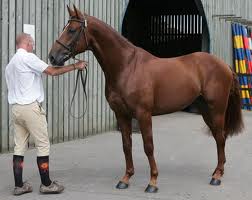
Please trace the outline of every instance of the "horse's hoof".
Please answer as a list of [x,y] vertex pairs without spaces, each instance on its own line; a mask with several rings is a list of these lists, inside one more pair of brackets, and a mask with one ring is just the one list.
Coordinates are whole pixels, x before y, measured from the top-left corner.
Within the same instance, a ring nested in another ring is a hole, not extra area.
[[217,186],[219,186],[221,184],[221,180],[216,179],[212,178],[210,182],[210,185]]
[[119,182],[116,186],[117,189],[127,189],[129,185],[130,184],[127,184],[121,181],[119,181]]
[[158,189],[158,187],[150,185],[149,184],[145,190],[145,192],[150,193],[157,193]]

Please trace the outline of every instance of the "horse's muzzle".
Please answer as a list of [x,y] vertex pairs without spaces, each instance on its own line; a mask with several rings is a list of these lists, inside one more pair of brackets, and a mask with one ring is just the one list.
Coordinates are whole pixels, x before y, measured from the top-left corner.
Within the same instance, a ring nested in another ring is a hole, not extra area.
[[50,63],[53,65],[62,66],[64,65],[65,59],[64,58],[66,57],[62,56],[58,57],[57,58],[50,53],[49,56]]

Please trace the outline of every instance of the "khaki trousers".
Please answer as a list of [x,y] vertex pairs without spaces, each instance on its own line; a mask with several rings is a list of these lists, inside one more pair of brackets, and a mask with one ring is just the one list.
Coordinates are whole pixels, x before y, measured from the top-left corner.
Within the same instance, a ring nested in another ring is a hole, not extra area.
[[28,146],[28,141],[30,134],[34,138],[35,146],[37,150],[37,156],[49,156],[50,145],[47,128],[46,114],[44,110],[37,101],[30,104],[24,105],[14,104],[12,107],[13,124],[14,132],[14,155],[19,155],[23,156]]

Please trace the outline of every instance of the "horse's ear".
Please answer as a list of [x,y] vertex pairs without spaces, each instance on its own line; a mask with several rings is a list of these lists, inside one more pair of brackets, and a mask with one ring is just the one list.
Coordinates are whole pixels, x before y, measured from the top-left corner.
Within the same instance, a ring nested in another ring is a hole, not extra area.
[[75,11],[72,11],[70,7],[67,5],[68,13],[69,11],[69,16],[72,17],[74,12]]
[[79,11],[73,3],[74,10],[77,18],[80,18]]

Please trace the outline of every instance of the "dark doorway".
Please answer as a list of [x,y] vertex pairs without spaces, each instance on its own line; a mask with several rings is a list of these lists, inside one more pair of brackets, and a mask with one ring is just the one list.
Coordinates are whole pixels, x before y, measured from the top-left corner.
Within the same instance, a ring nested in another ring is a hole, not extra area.
[[[198,51],[204,51],[209,52],[209,32],[205,15],[201,0],[173,0],[175,1],[167,0],[129,0],[123,21],[122,28],[122,35],[134,44],[142,48],[159,57],[174,57]],[[185,110],[191,112],[197,112],[197,109],[192,105],[186,108]]]
[[130,0],[127,8],[125,14],[122,26],[122,34],[130,41],[137,46],[141,47],[159,57],[172,57],[186,54],[197,51],[209,51],[209,33],[204,12],[202,5],[201,0],[177,0],[173,1],[163,0]]

